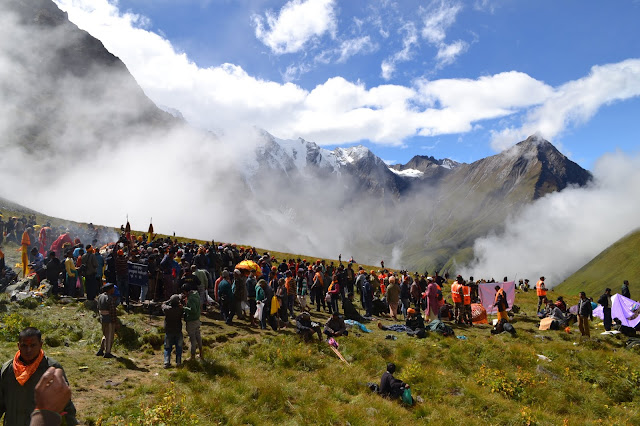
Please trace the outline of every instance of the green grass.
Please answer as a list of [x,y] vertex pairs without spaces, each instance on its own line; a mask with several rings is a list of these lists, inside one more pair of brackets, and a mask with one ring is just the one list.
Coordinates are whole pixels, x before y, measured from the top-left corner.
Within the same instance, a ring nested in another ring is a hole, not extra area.
[[[339,340],[340,350],[351,365],[342,363],[324,342],[302,343],[290,327],[279,332],[251,329],[244,321],[228,327],[215,314],[203,318],[205,360],[187,362],[182,369],[163,370],[162,350],[157,341],[163,318],[140,314],[126,314],[121,317],[128,331],[118,333],[114,348],[117,359],[107,360],[94,356],[101,335],[97,317],[80,304],[62,306],[49,301],[33,309],[25,309],[16,304],[3,302],[7,309],[0,318],[3,339],[0,343],[0,357],[8,361],[16,351],[15,332],[24,325],[35,325],[43,330],[45,340],[55,335],[62,343],[53,347],[45,343],[44,351],[62,363],[70,380],[80,420],[88,424],[280,424],[398,424],[408,422],[446,424],[632,424],[640,420],[640,359],[638,353],[624,349],[624,338],[598,335],[603,327],[598,320],[590,341],[582,341],[577,334],[567,334],[563,331],[537,331],[537,321],[532,318],[536,300],[535,293],[517,294],[516,303],[524,309],[514,320],[517,336],[492,336],[488,325],[469,328],[455,326],[456,333],[467,337],[467,341],[435,335],[419,340],[398,333],[395,341],[385,339],[386,333],[370,322],[371,335],[359,332]],[[411,408],[372,394],[365,385],[369,382],[378,382],[389,360],[400,367],[397,375],[412,385],[413,393],[426,401]],[[312,313],[314,319],[323,323],[328,315]],[[548,356],[553,362],[539,361],[537,354]],[[549,336],[551,340],[540,340],[539,335]],[[577,298],[566,296],[571,305]]]
[[640,276],[640,258],[638,254],[640,250],[640,229],[624,237],[609,247],[580,269],[556,287],[557,290],[568,294],[577,294],[581,291],[585,291],[587,295],[595,298],[604,292],[605,287],[611,288],[613,294],[619,292],[624,280],[630,280],[632,297],[640,295],[640,287],[634,287],[636,277]]

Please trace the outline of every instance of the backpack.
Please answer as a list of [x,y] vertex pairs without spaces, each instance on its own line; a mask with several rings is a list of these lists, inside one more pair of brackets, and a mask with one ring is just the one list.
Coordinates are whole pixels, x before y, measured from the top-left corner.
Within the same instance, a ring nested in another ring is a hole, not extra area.
[[454,330],[449,326],[443,322],[439,320],[433,320],[428,324],[428,328],[433,332],[436,332],[446,337],[450,336],[454,336],[455,334]]

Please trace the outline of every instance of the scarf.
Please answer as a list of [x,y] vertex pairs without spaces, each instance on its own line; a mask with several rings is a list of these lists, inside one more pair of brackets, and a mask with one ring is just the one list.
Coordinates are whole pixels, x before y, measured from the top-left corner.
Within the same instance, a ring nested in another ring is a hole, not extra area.
[[26,365],[20,360],[20,351],[17,352],[14,358],[13,363],[13,367],[15,376],[18,383],[22,386],[28,381],[35,372],[38,367],[44,356],[42,348],[37,358],[30,364]]

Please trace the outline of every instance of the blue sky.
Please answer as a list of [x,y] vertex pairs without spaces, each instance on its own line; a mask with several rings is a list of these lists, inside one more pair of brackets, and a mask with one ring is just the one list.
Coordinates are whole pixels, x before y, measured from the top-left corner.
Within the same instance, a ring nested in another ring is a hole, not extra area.
[[176,108],[195,126],[218,130],[228,126],[257,125],[282,138],[302,137],[330,148],[363,143],[386,161],[403,163],[418,154],[469,162],[494,154],[537,131],[583,167],[590,168],[601,154],[617,149],[636,153],[640,134],[640,1],[479,1],[299,0],[180,0],[55,0],[73,22],[104,42],[105,46],[123,60],[148,95],[159,105]]

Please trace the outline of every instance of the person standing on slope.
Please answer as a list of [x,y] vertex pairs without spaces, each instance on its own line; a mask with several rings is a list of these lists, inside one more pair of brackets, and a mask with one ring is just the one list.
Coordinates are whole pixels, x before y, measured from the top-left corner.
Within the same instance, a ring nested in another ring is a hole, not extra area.
[[542,305],[546,297],[547,291],[547,289],[544,282],[545,278],[544,276],[541,276],[539,280],[536,285],[536,290],[538,298],[537,310],[536,313],[540,312],[541,305]]

